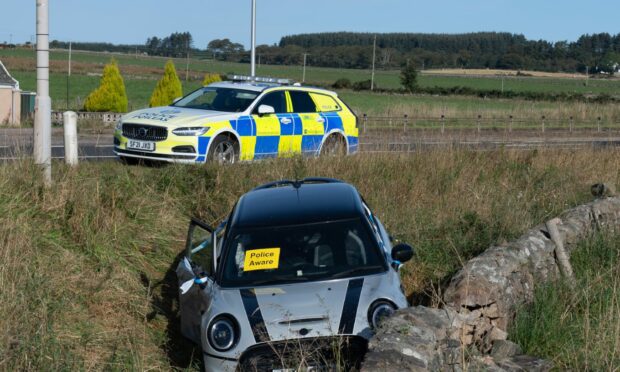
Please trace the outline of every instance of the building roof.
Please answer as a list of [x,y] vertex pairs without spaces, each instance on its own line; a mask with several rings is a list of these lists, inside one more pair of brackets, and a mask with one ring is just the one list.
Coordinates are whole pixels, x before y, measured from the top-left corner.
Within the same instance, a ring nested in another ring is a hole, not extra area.
[[343,182],[335,183],[306,183],[256,189],[242,196],[239,201],[232,218],[231,228],[246,228],[291,225],[305,224],[340,220],[360,217],[364,213],[360,195],[354,187]]
[[19,89],[19,85],[18,81],[13,78],[8,71],[1,61],[0,62],[0,85],[6,86],[10,86]]

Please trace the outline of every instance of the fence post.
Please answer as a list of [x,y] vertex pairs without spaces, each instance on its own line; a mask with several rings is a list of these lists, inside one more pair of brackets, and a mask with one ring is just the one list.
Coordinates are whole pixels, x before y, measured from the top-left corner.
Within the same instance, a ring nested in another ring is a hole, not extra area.
[[404,115],[403,128],[403,132],[407,131],[406,130],[406,127],[408,123],[407,124],[408,120],[408,115],[406,114]]
[[573,116],[570,116],[569,121],[569,132],[573,133]]
[[441,118],[441,134],[444,134],[445,128],[445,117],[442,113]]
[[597,130],[600,134],[601,130],[601,119],[600,115],[597,119]]
[[545,131],[545,117],[543,114],[542,119],[542,133],[546,132]]
[[78,164],[77,120],[76,112],[68,111],[63,114],[64,143],[65,160],[66,164],[73,166]]
[[479,134],[481,131],[481,115],[478,115],[477,118],[477,130]]
[[367,119],[367,115],[365,112],[363,115],[363,133],[366,133],[366,127]]
[[509,130],[510,134],[512,132],[513,122],[513,115],[509,115]]

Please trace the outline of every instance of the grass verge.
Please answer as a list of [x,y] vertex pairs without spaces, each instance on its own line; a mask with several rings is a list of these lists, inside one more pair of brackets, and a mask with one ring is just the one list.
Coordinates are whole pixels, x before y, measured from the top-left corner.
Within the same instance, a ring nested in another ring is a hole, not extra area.
[[570,258],[578,281],[577,289],[571,289],[564,283],[554,283],[537,289],[533,304],[529,307],[518,313],[513,329],[510,333],[513,340],[520,344],[526,353],[551,359],[559,370],[573,370],[608,371],[617,370],[620,361],[620,236],[608,233],[599,233],[590,240],[583,241]]
[[618,184],[620,176],[619,150],[533,151],[471,151],[442,149],[407,155],[358,155],[341,159],[286,159],[231,166],[182,166],[148,167],[124,166],[118,162],[83,163],[74,170],[54,162],[54,185],[47,189],[41,184],[36,167],[26,161],[0,164],[0,370],[147,369],[197,368],[200,352],[179,335],[174,267],[182,249],[189,217],[195,215],[210,223],[224,218],[240,195],[258,184],[276,179],[315,176],[337,177],[355,184],[395,238],[414,244],[419,256],[405,265],[402,273],[404,286],[413,303],[430,303],[447,279],[466,260],[487,248],[490,244],[514,238],[529,227],[589,199],[589,185],[600,180]]

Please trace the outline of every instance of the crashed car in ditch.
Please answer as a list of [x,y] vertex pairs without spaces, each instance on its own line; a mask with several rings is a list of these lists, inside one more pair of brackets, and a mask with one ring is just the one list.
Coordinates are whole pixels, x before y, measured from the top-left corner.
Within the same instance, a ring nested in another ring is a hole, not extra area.
[[407,244],[392,245],[391,238],[355,188],[339,180],[323,178],[310,178],[298,181],[283,180],[259,186],[241,197],[226,220],[214,229],[195,218],[190,223],[185,254],[177,268],[182,334],[202,346],[205,368],[210,371],[259,370],[330,370],[337,365],[344,370],[358,366],[367,348],[367,341],[382,318],[407,305],[399,277],[399,267],[413,256],[413,249]]

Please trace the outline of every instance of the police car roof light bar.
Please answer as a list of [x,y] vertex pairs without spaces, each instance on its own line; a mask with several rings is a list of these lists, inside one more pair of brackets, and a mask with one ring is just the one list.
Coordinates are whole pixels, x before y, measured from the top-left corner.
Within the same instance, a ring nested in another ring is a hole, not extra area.
[[278,78],[262,77],[254,77],[242,75],[228,75],[227,78],[234,82],[247,82],[266,83],[270,83],[284,85],[293,85],[293,80],[289,79]]

